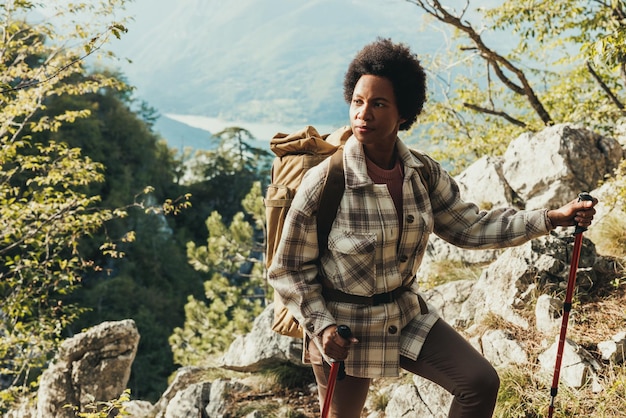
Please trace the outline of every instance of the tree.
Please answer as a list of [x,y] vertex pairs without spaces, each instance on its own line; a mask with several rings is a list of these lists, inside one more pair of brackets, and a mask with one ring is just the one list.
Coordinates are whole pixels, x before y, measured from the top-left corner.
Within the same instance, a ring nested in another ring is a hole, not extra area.
[[[470,1],[466,0],[462,6],[451,7],[438,0],[407,0],[420,8],[431,18],[453,29],[456,35],[451,61],[444,64],[453,69],[463,64],[463,75],[457,75],[456,84],[441,82],[436,94],[441,99],[428,107],[422,121],[432,138],[445,145],[447,156],[457,170],[462,169],[467,163],[484,154],[501,154],[512,138],[525,131],[536,131],[555,123],[569,122],[580,123],[600,132],[610,132],[615,121],[623,115],[623,108],[619,95],[624,83],[615,71],[616,67],[623,72],[623,48],[607,47],[607,41],[623,37],[624,23],[624,3],[615,0],[603,1],[567,0],[556,2],[538,0],[521,3],[509,0],[497,7],[480,9],[482,28],[469,20]],[[591,44],[600,49],[609,50],[617,65],[612,68],[593,66],[590,59]],[[509,39],[517,39],[517,45],[508,51],[499,51],[489,45],[504,34]],[[433,69],[439,80],[446,80],[437,69]]]
[[[187,249],[189,261],[196,270],[206,273],[210,277],[205,283],[205,301],[190,296],[185,307],[186,318],[184,327],[175,329],[170,339],[175,362],[183,366],[196,365],[211,365],[211,359],[225,350],[237,335],[250,331],[253,320],[260,314],[265,296],[264,287],[264,264],[258,255],[262,253],[264,243],[255,239],[255,227],[245,220],[242,212],[237,213],[228,227],[222,222],[222,217],[215,211],[206,221],[209,236],[205,246],[197,246],[192,242],[188,242]],[[246,211],[253,219],[257,227],[264,224],[264,209],[260,183],[256,181],[243,203]]]
[[[68,335],[103,322],[132,318],[136,323],[141,337],[128,386],[134,395],[155,402],[167,386],[167,379],[175,369],[170,348],[167,341],[174,328],[184,323],[184,306],[188,295],[202,295],[202,281],[200,275],[187,263],[185,245],[188,238],[187,230],[197,229],[197,225],[188,226],[176,221],[176,217],[144,209],[166,200],[168,196],[183,196],[181,203],[186,201],[184,187],[174,183],[174,170],[177,164],[171,151],[145,120],[143,115],[134,113],[132,109],[135,103],[127,90],[102,89],[97,93],[68,97],[59,97],[49,103],[45,112],[53,115],[64,109],[84,108],[91,110],[90,115],[60,128],[59,133],[71,146],[80,147],[84,153],[104,165],[104,181],[90,190],[101,197],[103,207],[118,207],[133,199],[148,183],[151,187],[150,195],[139,195],[142,204],[128,208],[125,218],[107,222],[106,228],[81,241],[81,252],[101,269],[84,273],[80,287],[65,299],[88,309],[67,328]],[[123,234],[133,230],[133,242],[118,243],[116,249],[124,253],[123,257],[114,258],[103,256],[96,244],[102,241],[104,233],[115,236]]]
[[[226,223],[230,222],[235,214],[241,210],[241,203],[254,183],[262,179],[269,179],[269,172],[273,158],[266,150],[252,146],[249,142],[253,139],[251,133],[243,128],[232,127],[216,134],[212,140],[215,145],[212,149],[197,151],[192,158],[184,162],[187,174],[181,182],[192,196],[191,201],[195,211],[188,211],[177,217],[177,221],[189,225],[201,225],[212,212],[218,211]],[[196,242],[203,242],[207,239],[202,228],[195,228],[195,234],[191,239]]]
[[[2,262],[0,269],[0,374],[11,381],[0,389],[0,411],[5,410],[19,395],[33,389],[36,384],[38,373],[58,345],[62,330],[82,311],[80,307],[62,301],[80,282],[82,273],[93,266],[78,250],[80,239],[96,232],[107,221],[124,215],[124,211],[98,208],[99,196],[87,193],[90,186],[103,180],[103,166],[82,154],[79,149],[70,147],[57,137],[60,126],[90,114],[86,109],[67,110],[52,117],[42,112],[51,98],[63,95],[79,95],[97,91],[104,87],[119,88],[122,84],[114,78],[99,74],[84,78],[74,83],[64,82],[77,74],[85,74],[84,56],[100,50],[112,36],[119,36],[124,29],[122,23],[111,20],[112,9],[123,6],[123,0],[71,4],[57,9],[54,2],[47,2],[58,18],[65,18],[74,24],[74,30],[58,31],[50,20],[35,24],[25,21],[38,6],[30,1],[7,0],[0,7],[0,115],[0,255]],[[78,13],[92,13],[95,17],[88,26],[72,20]],[[44,142],[33,141],[33,133],[47,133],[48,140]],[[130,234],[119,238],[130,239]]]

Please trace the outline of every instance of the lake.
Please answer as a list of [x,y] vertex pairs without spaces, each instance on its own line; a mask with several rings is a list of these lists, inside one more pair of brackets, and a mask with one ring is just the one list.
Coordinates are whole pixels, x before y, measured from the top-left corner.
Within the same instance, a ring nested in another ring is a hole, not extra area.
[[[280,132],[285,133],[295,132],[303,128],[306,124],[291,125],[276,123],[266,123],[226,120],[215,117],[166,113],[156,123],[155,128],[166,140],[170,148],[181,150],[191,148],[195,150],[213,148],[209,141],[212,135],[230,127],[238,127],[248,130],[256,140],[268,145],[271,138]],[[333,132],[338,126],[311,123],[321,134]]]

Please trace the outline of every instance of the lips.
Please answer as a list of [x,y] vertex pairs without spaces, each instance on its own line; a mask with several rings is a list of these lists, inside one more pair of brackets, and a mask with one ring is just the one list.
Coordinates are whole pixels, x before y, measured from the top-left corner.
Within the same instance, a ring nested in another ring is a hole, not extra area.
[[357,126],[353,129],[356,130],[358,132],[363,133],[367,133],[372,131],[373,129],[370,127],[362,125],[363,126]]

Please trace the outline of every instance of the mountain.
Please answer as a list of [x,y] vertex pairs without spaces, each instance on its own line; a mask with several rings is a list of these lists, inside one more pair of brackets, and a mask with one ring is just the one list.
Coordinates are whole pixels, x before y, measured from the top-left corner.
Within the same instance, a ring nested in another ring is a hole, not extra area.
[[129,32],[113,45],[119,57],[131,59],[132,63],[121,62],[121,68],[131,84],[135,85],[139,96],[164,114],[192,114],[236,120],[296,124],[305,122],[335,124],[345,123],[346,106],[342,94],[342,78],[348,63],[361,47],[381,36],[411,44],[417,53],[432,52],[434,46],[441,44],[437,32],[419,32],[423,22],[422,15],[417,7],[401,0],[240,0],[233,2],[218,0],[189,0],[177,2],[166,0],[137,0],[127,8],[136,19],[127,25]]

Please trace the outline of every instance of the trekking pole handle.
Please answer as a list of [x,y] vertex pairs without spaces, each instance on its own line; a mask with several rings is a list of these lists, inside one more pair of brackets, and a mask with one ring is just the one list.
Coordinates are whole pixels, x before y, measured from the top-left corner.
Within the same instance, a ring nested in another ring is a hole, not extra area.
[[[587,192],[580,192],[578,196],[578,201],[593,201],[594,198]],[[574,234],[575,235],[582,233],[587,230],[587,228],[576,225],[575,229]]]
[[343,338],[348,340],[349,339],[352,337],[352,333],[350,328],[346,325],[339,325],[337,328],[337,333]]
[[[352,337],[352,333],[350,328],[348,326],[344,325],[340,325],[337,327],[337,331],[338,335],[347,340],[348,340]],[[338,380],[342,380],[344,379],[346,375],[345,370],[345,365],[343,361],[340,362],[337,378]]]

